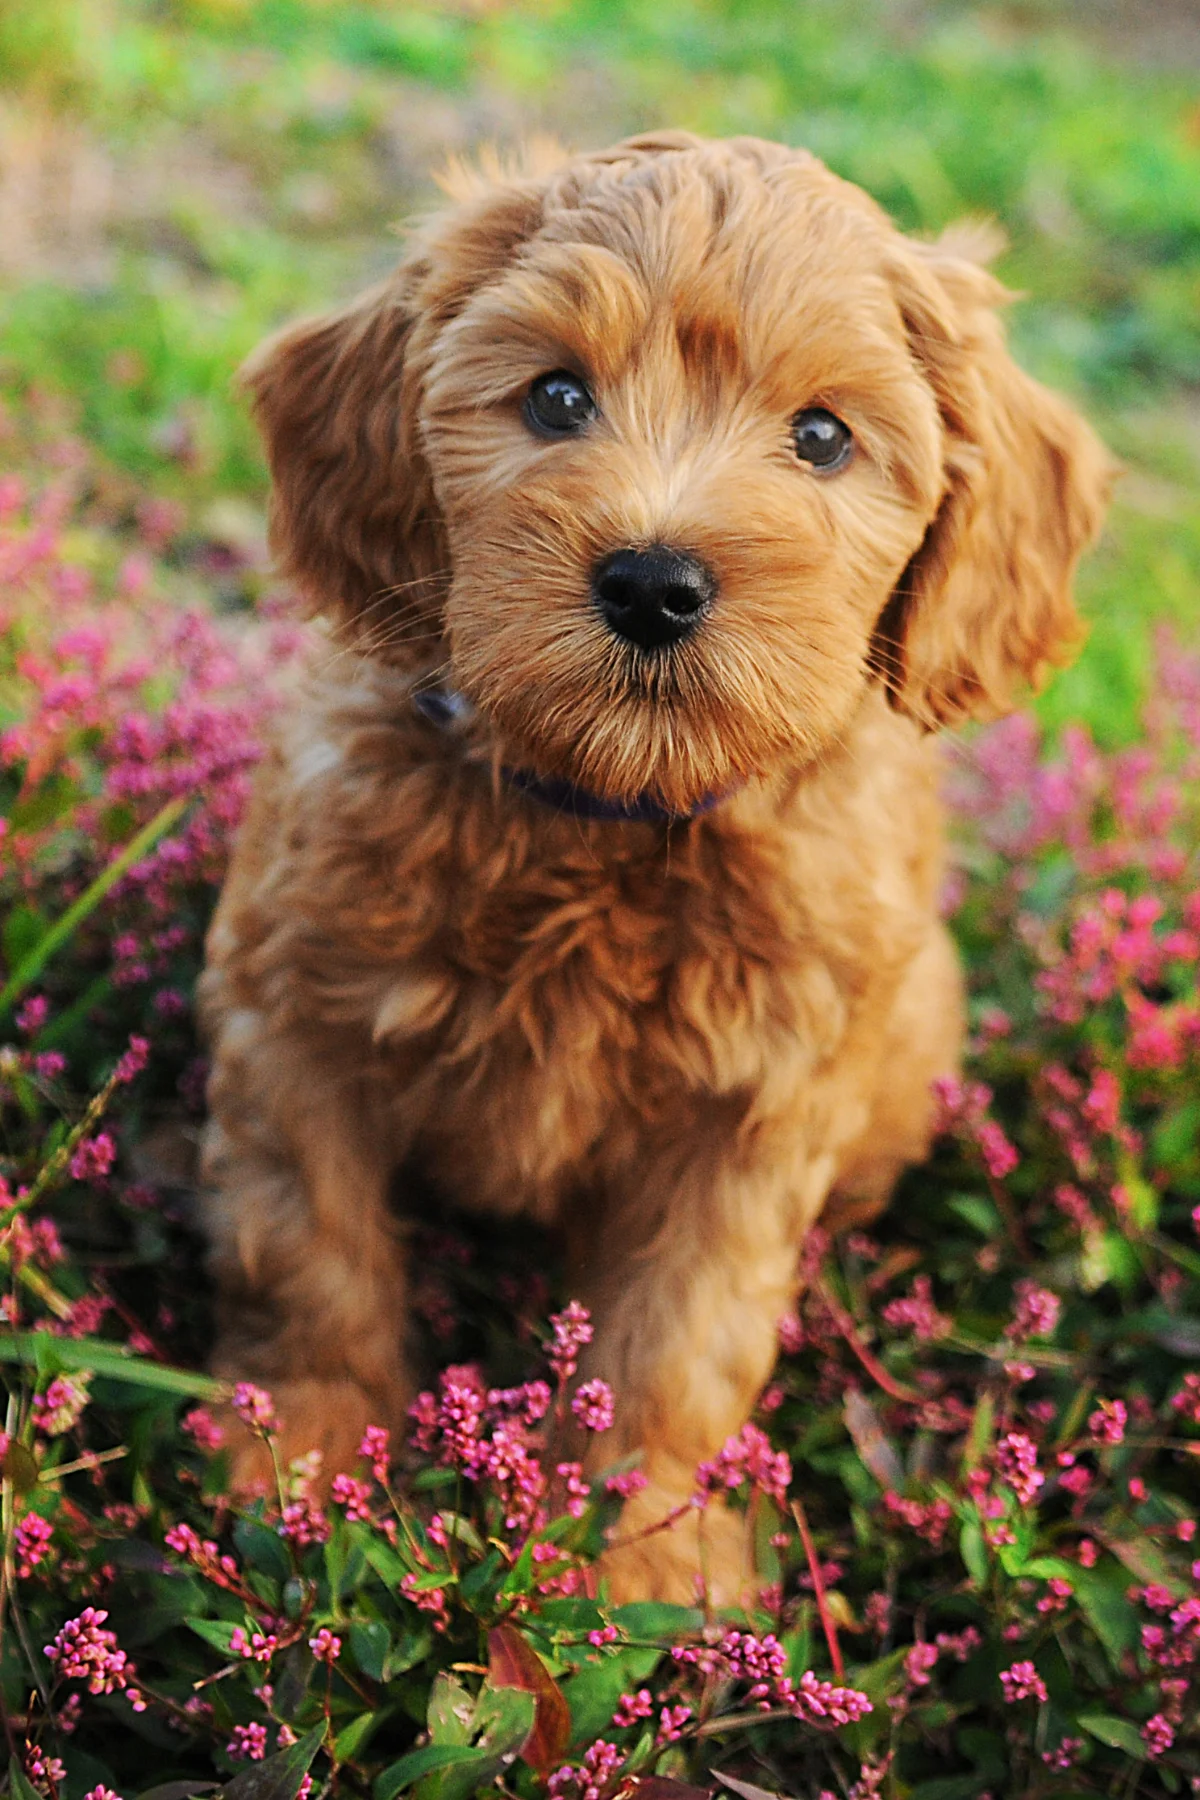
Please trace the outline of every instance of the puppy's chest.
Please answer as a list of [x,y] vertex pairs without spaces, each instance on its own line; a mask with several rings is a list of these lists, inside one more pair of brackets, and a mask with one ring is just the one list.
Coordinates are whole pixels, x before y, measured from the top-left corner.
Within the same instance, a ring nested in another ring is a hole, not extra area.
[[679,1127],[703,1103],[793,1077],[831,1054],[845,1025],[849,1001],[846,973],[821,939],[786,867],[743,846],[732,857],[712,847],[677,850],[674,870],[658,858],[601,867],[580,857],[529,865],[490,885],[463,875],[442,896],[441,920],[422,949],[399,970],[379,1006],[374,1026],[395,1062],[398,1109],[419,1100],[421,1148],[460,1193],[490,1207],[530,1207],[549,1215],[565,1185],[578,1186],[607,1161],[632,1155],[647,1133]]

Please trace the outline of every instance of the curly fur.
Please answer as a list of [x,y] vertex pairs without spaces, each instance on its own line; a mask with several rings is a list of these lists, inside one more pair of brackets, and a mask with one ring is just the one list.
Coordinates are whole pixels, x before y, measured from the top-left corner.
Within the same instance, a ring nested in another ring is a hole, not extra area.
[[[575,158],[542,147],[520,168],[461,169],[392,277],[339,313],[288,329],[258,352],[247,373],[273,471],[277,555],[342,646],[310,682],[263,767],[211,935],[202,999],[213,1047],[209,1214],[222,1301],[217,1370],[271,1383],[294,1451],[321,1444],[330,1467],[350,1457],[367,1419],[400,1426],[412,1390],[404,1356],[405,1261],[387,1201],[395,1173],[415,1165],[459,1205],[562,1224],[576,1292],[598,1322],[588,1370],[614,1384],[619,1412],[596,1460],[641,1450],[651,1486],[626,1509],[626,1538],[688,1494],[692,1468],[744,1421],[768,1372],[808,1226],[870,1216],[929,1142],[931,1078],[956,1066],[962,1029],[961,976],[936,908],[942,841],[929,727],[997,713],[1078,640],[1072,568],[1100,524],[1111,466],[1085,424],[1009,359],[996,313],[1004,292],[959,242],[912,243],[864,196],[800,150],[663,132]],[[666,655],[642,655],[610,634],[589,599],[588,572],[611,549],[655,542],[691,550],[716,573],[721,595],[700,631]],[[690,825],[587,822],[552,812],[502,778],[514,764],[624,802],[650,790],[682,814],[712,791],[729,797]],[[610,1553],[613,1591],[690,1598],[699,1552],[694,1523]],[[589,380],[601,415],[581,438],[548,443],[529,433],[519,409],[534,376],[562,366]],[[796,461],[788,421],[818,404],[852,426],[858,451],[846,471],[824,479]],[[474,713],[439,732],[409,704],[413,690],[437,680],[467,695]],[[716,1519],[705,1565],[718,1594],[738,1590],[742,1551],[732,1519]]]

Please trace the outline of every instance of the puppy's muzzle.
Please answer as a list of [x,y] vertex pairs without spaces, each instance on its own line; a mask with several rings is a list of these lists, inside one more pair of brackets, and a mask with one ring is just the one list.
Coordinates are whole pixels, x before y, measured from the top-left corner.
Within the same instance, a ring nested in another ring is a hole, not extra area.
[[624,548],[613,553],[598,563],[592,578],[593,601],[613,634],[645,651],[673,646],[693,633],[709,610],[717,594],[717,582],[705,565],[693,555],[658,545],[643,549]]

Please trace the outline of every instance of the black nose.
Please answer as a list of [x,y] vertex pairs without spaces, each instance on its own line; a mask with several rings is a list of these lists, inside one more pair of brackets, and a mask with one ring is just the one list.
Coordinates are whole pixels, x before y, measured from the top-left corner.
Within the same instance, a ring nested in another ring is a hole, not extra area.
[[605,558],[594,570],[592,585],[595,602],[613,633],[647,651],[674,644],[688,636],[699,624],[716,595],[717,585],[712,573],[694,556],[656,545],[646,549],[622,549]]

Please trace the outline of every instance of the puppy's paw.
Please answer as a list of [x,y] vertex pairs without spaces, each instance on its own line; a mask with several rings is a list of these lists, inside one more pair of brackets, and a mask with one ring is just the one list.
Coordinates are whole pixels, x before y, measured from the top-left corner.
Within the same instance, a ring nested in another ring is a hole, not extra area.
[[[275,1454],[285,1478],[290,1464],[316,1450],[321,1457],[320,1471],[313,1485],[314,1491],[325,1493],[334,1474],[353,1471],[359,1459],[359,1446],[367,1425],[383,1423],[379,1408],[361,1388],[349,1381],[310,1380],[282,1381],[269,1388],[279,1426],[275,1439]],[[230,1453],[230,1488],[234,1493],[248,1497],[275,1491],[276,1477],[271,1452],[267,1444],[244,1424],[228,1404],[213,1413],[225,1431]]]
[[[758,1584],[745,1518],[713,1500],[703,1512],[684,1504],[686,1497],[652,1483],[628,1502],[598,1569],[614,1604],[653,1599],[691,1606],[703,1601],[716,1608],[747,1608],[755,1603]],[[642,1535],[675,1512],[679,1514],[668,1527]]]

